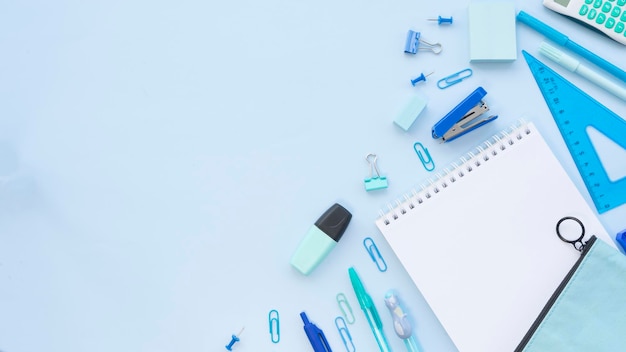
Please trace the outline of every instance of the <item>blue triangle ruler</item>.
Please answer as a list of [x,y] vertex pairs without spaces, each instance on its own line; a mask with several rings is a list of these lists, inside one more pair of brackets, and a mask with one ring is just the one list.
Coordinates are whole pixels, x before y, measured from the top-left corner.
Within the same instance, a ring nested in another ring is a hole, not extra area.
[[612,182],[604,168],[587,132],[587,127],[592,126],[626,150],[626,121],[595,100],[531,55],[523,50],[523,54],[570,152],[599,213],[603,213],[620,205],[626,203],[626,177]]

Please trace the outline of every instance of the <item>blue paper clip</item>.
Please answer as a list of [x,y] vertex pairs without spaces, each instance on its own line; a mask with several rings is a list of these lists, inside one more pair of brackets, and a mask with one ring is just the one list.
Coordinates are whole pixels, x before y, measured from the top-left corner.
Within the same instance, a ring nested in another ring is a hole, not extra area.
[[279,315],[278,311],[273,309],[269,312],[268,316],[269,322],[269,331],[272,343],[278,343],[280,340],[280,332]]
[[353,324],[355,321],[355,317],[353,313],[352,309],[344,293],[339,293],[336,297],[339,306],[343,316],[347,320],[349,324]]
[[[413,31],[414,30],[409,30],[407,34],[405,45],[404,52],[410,54],[416,54],[418,50],[429,50],[438,55],[442,50],[441,44],[437,43],[430,43],[420,39],[422,33]],[[420,43],[423,44],[420,47]]]
[[424,168],[428,171],[433,171],[435,168],[435,164],[427,148],[424,147],[420,142],[416,142],[414,145],[414,149],[418,156]]
[[[369,154],[366,156],[366,160],[370,165],[370,177],[364,180],[365,186],[366,191],[369,191],[383,189],[388,187],[388,182],[386,176],[381,176],[377,166],[377,156],[374,154]],[[373,158],[373,160],[369,159]]]
[[374,262],[380,272],[385,272],[387,269],[387,265],[384,259],[381,255],[375,243],[372,238],[366,237],[363,242],[363,244],[367,251],[370,257]]
[[352,340],[352,338],[348,329],[346,323],[343,318],[339,316],[335,318],[335,324],[337,328],[345,347],[347,352],[354,352],[357,350],[356,349]]
[[488,117],[480,117],[490,110],[487,105],[482,99],[488,93],[481,87],[480,86],[467,97],[440,120],[432,127],[432,137],[435,139],[442,138],[445,143],[459,137],[483,125],[496,119],[498,115],[492,115]]
[[[465,69],[448,76],[441,79],[437,82],[437,86],[441,89],[444,89],[456,84],[467,78],[471,77],[473,73],[473,72],[470,68],[466,68],[468,69]],[[444,84],[446,85],[441,85]]]

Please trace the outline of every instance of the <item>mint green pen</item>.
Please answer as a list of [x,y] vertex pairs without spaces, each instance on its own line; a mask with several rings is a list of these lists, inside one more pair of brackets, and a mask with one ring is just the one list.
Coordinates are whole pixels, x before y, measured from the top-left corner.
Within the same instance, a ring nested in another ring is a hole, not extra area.
[[348,271],[353,288],[360,306],[364,313],[367,319],[381,352],[391,352],[390,348],[383,332],[381,320],[373,301],[370,296],[366,291],[358,275],[353,267],[350,267]]

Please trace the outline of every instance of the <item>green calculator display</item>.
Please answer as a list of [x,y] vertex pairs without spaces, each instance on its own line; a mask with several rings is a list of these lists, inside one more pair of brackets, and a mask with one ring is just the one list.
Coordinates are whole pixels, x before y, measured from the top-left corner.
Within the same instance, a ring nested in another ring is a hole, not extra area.
[[554,11],[570,17],[596,29],[621,44],[626,45],[626,0],[544,0],[542,5]]

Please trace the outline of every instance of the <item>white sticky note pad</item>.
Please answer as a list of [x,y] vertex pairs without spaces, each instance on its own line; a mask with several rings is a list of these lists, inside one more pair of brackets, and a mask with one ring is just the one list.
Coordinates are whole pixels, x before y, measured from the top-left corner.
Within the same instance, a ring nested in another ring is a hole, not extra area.
[[515,3],[508,1],[473,1],[469,6],[469,33],[470,61],[511,61],[517,59],[516,36]]

